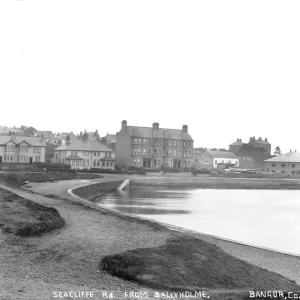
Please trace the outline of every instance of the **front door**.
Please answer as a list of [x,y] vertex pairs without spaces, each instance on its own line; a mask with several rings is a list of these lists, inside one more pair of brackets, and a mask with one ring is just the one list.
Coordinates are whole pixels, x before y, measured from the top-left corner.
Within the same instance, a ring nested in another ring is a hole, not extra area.
[[31,156],[29,159],[29,163],[32,164],[33,160],[33,158]]
[[2,156],[0,156],[0,163],[2,163]]
[[143,160],[143,167],[146,168],[147,166],[147,161]]

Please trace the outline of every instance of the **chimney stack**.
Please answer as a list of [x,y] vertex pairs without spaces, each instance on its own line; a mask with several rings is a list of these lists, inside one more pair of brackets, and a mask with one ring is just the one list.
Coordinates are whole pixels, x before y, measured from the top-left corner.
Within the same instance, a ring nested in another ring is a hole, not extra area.
[[127,128],[127,121],[125,120],[123,120],[121,124],[122,124],[122,128],[121,126],[122,130],[126,130]]
[[188,126],[187,125],[183,125],[182,127],[182,131],[186,133],[188,132]]
[[265,137],[265,141],[268,141],[267,137],[266,139]]
[[158,130],[159,128],[159,124],[160,123],[156,122],[155,123],[154,122],[152,126],[154,130]]

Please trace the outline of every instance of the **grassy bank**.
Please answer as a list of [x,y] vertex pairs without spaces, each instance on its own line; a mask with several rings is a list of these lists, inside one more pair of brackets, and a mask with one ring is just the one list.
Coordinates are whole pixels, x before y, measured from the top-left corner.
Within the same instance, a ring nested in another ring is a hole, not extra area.
[[285,290],[300,291],[300,287],[294,282],[280,275],[255,266],[238,259],[234,257],[217,247],[211,244],[195,238],[182,236],[170,239],[165,245],[153,248],[145,248],[128,251],[103,258],[100,264],[101,268],[111,274],[149,287],[161,289],[169,289],[175,291],[186,291],[211,290],[230,289]]
[[10,233],[20,236],[27,236],[36,235],[63,227],[65,222],[56,209],[43,206],[31,201],[22,198],[10,192],[0,189],[0,227],[3,232]]

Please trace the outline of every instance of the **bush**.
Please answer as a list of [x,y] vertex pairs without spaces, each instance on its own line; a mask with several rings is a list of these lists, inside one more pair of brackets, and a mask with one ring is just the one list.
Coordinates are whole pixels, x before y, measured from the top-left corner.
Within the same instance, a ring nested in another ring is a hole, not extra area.
[[38,162],[40,163],[34,163],[32,164],[40,168],[44,168],[49,169],[47,168],[56,169],[71,169],[71,165],[67,164],[59,163],[44,163]]

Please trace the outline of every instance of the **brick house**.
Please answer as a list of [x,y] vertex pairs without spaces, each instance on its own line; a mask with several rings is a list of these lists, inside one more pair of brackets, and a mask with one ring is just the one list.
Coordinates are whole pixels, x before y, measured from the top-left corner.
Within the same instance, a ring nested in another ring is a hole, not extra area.
[[179,169],[185,167],[191,167],[193,159],[192,153],[193,145],[193,140],[188,131],[188,126],[183,124],[182,129],[170,129],[160,128],[158,123],[153,123],[152,127],[127,126],[127,121],[122,121],[122,125],[121,129],[116,136],[116,166],[123,168],[127,168],[132,166],[148,168],[160,168],[162,164],[168,167]]

